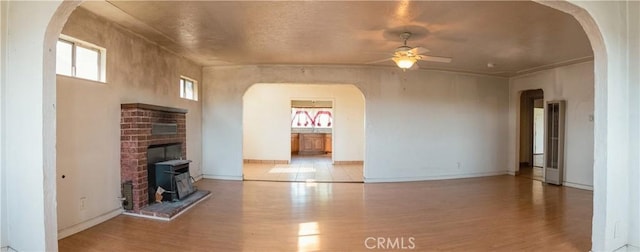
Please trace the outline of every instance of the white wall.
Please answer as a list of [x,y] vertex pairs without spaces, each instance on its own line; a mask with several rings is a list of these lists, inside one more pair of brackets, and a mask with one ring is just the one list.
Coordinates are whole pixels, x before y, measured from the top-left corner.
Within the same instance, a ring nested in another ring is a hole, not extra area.
[[55,135],[49,134],[54,127],[54,121],[50,121],[50,115],[55,113],[55,108],[48,101],[56,95],[47,91],[53,87],[42,85],[46,80],[45,59],[48,46],[43,43],[48,24],[60,3],[56,1],[46,2],[30,2],[12,1],[3,6],[7,8],[6,27],[1,36],[6,43],[3,57],[2,102],[2,142],[4,154],[1,161],[5,177],[3,185],[5,187],[7,244],[2,244],[20,251],[37,251],[54,250],[58,247],[55,243],[55,190],[49,190],[54,183],[49,175],[52,169],[46,170],[45,167],[51,168],[50,163],[55,150],[50,148],[50,144],[55,142]]
[[[588,189],[593,189],[593,161],[594,125],[590,118],[594,112],[594,84],[593,61],[551,69],[516,77],[510,79],[510,91],[509,116],[512,125],[519,125],[520,95],[522,91],[538,89],[543,89],[545,101],[566,100],[565,137],[565,166],[564,181],[565,185]],[[520,147],[518,127],[511,127],[509,131],[510,140],[509,168],[513,173],[519,169],[516,149]]]
[[630,155],[631,161],[629,179],[629,185],[631,185],[628,202],[630,202],[630,220],[629,243],[636,247],[640,251],[640,146],[640,111],[640,82],[640,53],[640,25],[640,1],[634,1],[629,3],[628,9],[630,14],[629,23],[630,38],[629,43],[630,66],[629,77],[630,89],[629,96],[631,103],[630,109],[631,114],[630,118],[631,122],[630,133],[630,139],[637,139],[631,141]]
[[365,97],[365,181],[402,181],[477,176],[506,173],[506,156],[499,154],[507,152],[506,143],[508,95],[508,80],[503,78],[425,70],[403,72],[397,69],[336,66],[241,66],[229,67],[205,68],[203,90],[203,152],[205,177],[240,179],[242,167],[242,97],[246,89],[254,83],[315,83],[336,84],[351,83],[360,89]]
[[[49,228],[52,221],[55,226],[55,211],[47,207],[52,202],[46,184],[49,178],[44,176],[48,173],[43,170],[50,156],[46,154],[47,148],[46,133],[54,127],[43,115],[52,112],[52,106],[45,106],[46,87],[42,85],[43,81],[45,48],[42,43],[47,25],[58,4],[57,2],[39,3],[10,2],[6,7],[8,8],[7,29],[3,37],[8,35],[4,59],[3,112],[4,129],[2,138],[4,146],[3,167],[5,171],[7,214],[7,245],[19,250],[43,250],[43,248],[51,248],[50,237],[54,236]],[[36,181],[45,183],[25,183],[25,181]],[[40,43],[27,43],[32,40]],[[35,17],[26,18],[31,15]]]
[[243,102],[243,159],[270,160],[290,160],[291,148],[291,100],[328,100],[333,101],[333,112],[334,116],[333,131],[333,161],[364,161],[364,98],[361,92],[353,85],[320,85],[298,84],[255,84],[248,89],[244,95]]
[[[121,202],[116,198],[121,197],[120,181],[120,104],[125,103],[142,103],[187,109],[187,158],[193,160],[190,167],[193,177],[201,175],[201,103],[179,98],[179,75],[189,76],[197,81],[201,80],[201,67],[193,63],[175,55],[80,8],[72,14],[63,30],[63,34],[106,48],[107,52],[107,84],[64,76],[57,76],[58,111],[57,116],[57,156],[58,228],[62,237],[81,230],[120,212]],[[85,198],[85,208],[81,209],[80,198]]]
[[[4,61],[0,60],[0,250],[6,246],[7,242],[7,238],[6,209],[7,205],[6,200],[6,190],[5,188],[6,184],[4,172],[5,173],[4,165],[1,164],[4,159],[3,142],[3,119],[4,115],[3,108],[4,98],[3,93],[5,80],[4,79]],[[5,54],[6,36],[5,37],[7,26],[7,5],[5,1],[0,1],[0,59],[2,59]]]

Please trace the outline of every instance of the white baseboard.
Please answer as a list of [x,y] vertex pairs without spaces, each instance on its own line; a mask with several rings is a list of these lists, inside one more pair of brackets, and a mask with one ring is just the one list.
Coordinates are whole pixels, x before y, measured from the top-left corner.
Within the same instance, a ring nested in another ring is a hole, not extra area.
[[0,252],[17,252],[17,251],[10,247],[6,246],[7,247],[2,247],[0,248]]
[[632,252],[640,252],[640,247],[635,246],[630,244],[626,244],[626,245],[615,251],[617,252],[621,251]]
[[593,186],[581,184],[564,181],[563,184],[565,186],[580,189],[593,191]]
[[215,175],[203,174],[202,177],[206,179],[211,179],[228,180],[235,180],[242,181],[244,177],[240,176],[235,176],[219,175]]
[[614,252],[638,252],[640,251],[640,247],[637,247],[630,244],[627,244],[619,248],[614,250]]
[[506,171],[499,171],[495,172],[473,173],[469,174],[449,175],[436,176],[416,177],[408,177],[386,178],[364,178],[364,182],[367,183],[392,182],[404,182],[421,181],[436,180],[459,179],[466,178],[483,177],[490,176],[505,175],[509,173]]
[[60,230],[58,230],[58,239],[62,239],[69,236],[82,231],[110,219],[115,217],[123,213],[123,208],[117,208],[101,215],[80,223],[74,225]]
[[4,247],[0,248],[0,251],[5,252],[18,252],[18,251],[14,249],[9,246]]
[[332,163],[335,165],[363,165],[364,163],[364,161],[362,160],[336,160]]
[[201,174],[194,177],[195,182],[196,181],[200,181],[199,180],[203,179],[203,175]]
[[516,176],[517,174],[517,172],[512,170],[508,170],[507,173],[509,175]]

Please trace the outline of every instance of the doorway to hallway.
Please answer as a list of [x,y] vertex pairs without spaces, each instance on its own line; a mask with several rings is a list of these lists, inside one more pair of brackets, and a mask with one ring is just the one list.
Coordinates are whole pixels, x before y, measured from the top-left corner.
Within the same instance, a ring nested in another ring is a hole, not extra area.
[[544,181],[544,94],[542,89],[528,90],[521,93],[520,100],[520,159],[519,163],[520,165],[518,175],[524,177],[540,181]]

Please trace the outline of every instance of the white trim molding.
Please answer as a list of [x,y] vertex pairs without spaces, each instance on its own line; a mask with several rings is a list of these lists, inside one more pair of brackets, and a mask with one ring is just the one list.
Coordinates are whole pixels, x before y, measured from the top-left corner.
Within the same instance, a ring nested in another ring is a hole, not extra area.
[[613,251],[616,252],[640,252],[640,247],[637,247],[630,244],[627,244]]
[[108,220],[117,216],[123,213],[123,208],[118,208],[88,220],[71,226],[60,230],[58,230],[58,238],[59,240],[69,236],[87,229]]
[[2,247],[0,248],[0,252],[18,252],[12,248],[8,246],[4,247]]
[[593,187],[592,185],[588,185],[576,183],[568,182],[569,181],[564,181],[563,184],[565,186],[580,189],[593,191]]
[[206,179],[210,179],[227,180],[234,180],[241,181],[243,180],[243,176],[239,176],[221,175],[217,175],[203,174],[202,177]]

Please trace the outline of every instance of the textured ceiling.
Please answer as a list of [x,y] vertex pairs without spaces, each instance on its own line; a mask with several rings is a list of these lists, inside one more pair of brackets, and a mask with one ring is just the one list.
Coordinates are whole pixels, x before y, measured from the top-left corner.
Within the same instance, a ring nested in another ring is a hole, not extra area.
[[[407,45],[425,47],[431,51],[426,55],[453,57],[452,63],[420,62],[420,68],[449,70],[506,76],[511,76],[559,65],[588,60],[593,56],[588,39],[577,21],[569,15],[533,2],[465,2],[385,1],[381,2],[299,1],[220,2],[216,1],[123,1],[101,2],[87,1],[81,7],[121,25],[159,44],[204,66],[251,64],[319,64],[362,65],[388,57],[401,42],[399,33],[406,31],[414,33]],[[374,64],[393,66],[392,61]],[[496,67],[488,68],[487,63],[493,63]]]

